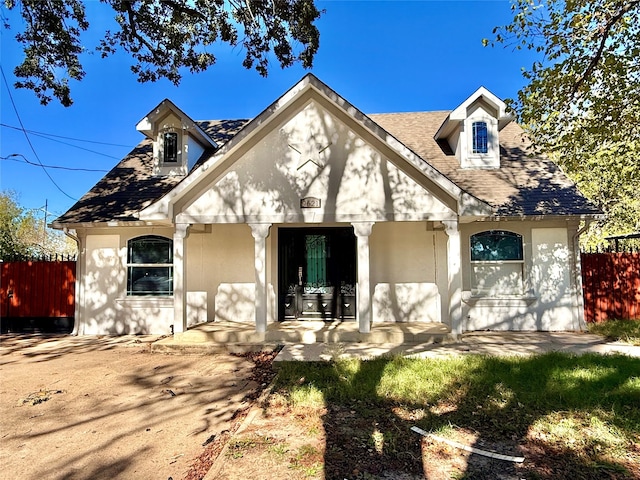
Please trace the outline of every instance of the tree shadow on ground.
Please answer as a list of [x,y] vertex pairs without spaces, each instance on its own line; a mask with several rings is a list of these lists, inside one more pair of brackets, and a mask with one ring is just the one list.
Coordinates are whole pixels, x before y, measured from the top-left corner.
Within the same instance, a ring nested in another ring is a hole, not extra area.
[[[639,478],[640,472],[640,386],[638,379],[640,360],[624,356],[570,355],[551,353],[532,357],[467,357],[458,364],[440,360],[385,358],[362,361],[342,361],[315,364],[311,369],[293,363],[280,370],[278,385],[292,392],[297,389],[319,390],[326,406],[323,422],[326,436],[325,479],[399,478],[407,479],[471,478],[475,479],[556,478]],[[429,432],[453,433],[466,440],[469,446],[510,455],[526,456],[522,465],[449,450],[429,439],[424,440],[409,429],[415,425]],[[562,441],[564,428],[574,431],[570,441]],[[441,471],[437,462],[454,467],[458,471]],[[450,461],[453,455],[465,461]]]

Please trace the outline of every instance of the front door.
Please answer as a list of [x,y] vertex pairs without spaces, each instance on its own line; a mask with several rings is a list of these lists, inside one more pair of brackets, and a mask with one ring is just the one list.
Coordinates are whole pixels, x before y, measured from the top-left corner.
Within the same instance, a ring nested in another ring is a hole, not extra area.
[[338,228],[279,228],[279,320],[292,319],[355,319],[356,249],[355,236],[351,227]]

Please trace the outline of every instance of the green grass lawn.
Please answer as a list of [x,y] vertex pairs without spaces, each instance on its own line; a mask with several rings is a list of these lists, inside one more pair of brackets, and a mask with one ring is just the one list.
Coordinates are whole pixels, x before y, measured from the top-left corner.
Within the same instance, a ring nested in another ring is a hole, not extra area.
[[[558,353],[527,357],[500,357],[468,356],[443,359],[381,358],[366,361],[344,360],[326,363],[284,362],[279,369],[274,392],[293,407],[335,409],[351,412],[357,417],[375,419],[374,425],[392,425],[385,429],[376,427],[370,432],[371,442],[399,443],[411,426],[415,425],[429,432],[446,435],[453,429],[476,432],[484,440],[498,442],[506,440],[538,447],[544,460],[564,462],[566,472],[576,478],[636,478],[640,473],[640,359],[617,355],[588,355],[576,356]],[[557,478],[545,476],[543,467],[534,464],[527,478]],[[340,443],[348,440],[336,438],[326,441]]]
[[594,323],[589,325],[589,332],[591,333],[598,334],[615,341],[622,341],[636,346],[640,346],[640,320],[610,320],[602,323]]

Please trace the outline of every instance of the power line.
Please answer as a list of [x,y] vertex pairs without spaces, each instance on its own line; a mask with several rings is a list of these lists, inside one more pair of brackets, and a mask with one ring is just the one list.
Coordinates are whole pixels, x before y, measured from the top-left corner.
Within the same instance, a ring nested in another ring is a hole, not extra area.
[[[5,160],[14,161],[20,163],[24,163],[35,166],[40,166],[46,168],[59,169],[73,171],[100,172],[104,173],[109,171],[108,170],[100,169],[90,169],[84,168],[68,167],[51,165],[39,164],[31,161],[21,154],[13,154],[6,156],[0,156],[0,160]],[[13,157],[21,157],[25,160],[21,160]]]
[[114,159],[119,160],[119,158],[112,155],[107,154],[93,150],[83,147],[78,146],[73,144],[52,138],[50,138],[42,134],[32,132],[32,135],[38,136],[50,141],[52,141],[66,145],[95,154],[103,156]]
[[[25,130],[29,133],[45,137],[52,137],[82,142],[102,145],[122,147],[130,147],[130,145],[120,144],[90,140],[76,138],[72,137],[57,135],[45,132],[41,132],[32,130]],[[16,130],[22,130],[21,128],[3,123],[0,123],[0,126]]]
[[51,176],[40,160],[27,132],[21,119],[14,100],[5,75],[4,70],[0,64],[0,72],[4,81],[12,106],[22,130],[29,145],[35,157],[38,161],[46,175],[59,191],[72,200],[77,201],[77,199],[66,193],[55,181]]

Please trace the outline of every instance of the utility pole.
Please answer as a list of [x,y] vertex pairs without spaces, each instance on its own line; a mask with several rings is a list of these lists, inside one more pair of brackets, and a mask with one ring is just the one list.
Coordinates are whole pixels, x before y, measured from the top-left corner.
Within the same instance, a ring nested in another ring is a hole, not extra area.
[[46,227],[47,223],[48,203],[48,199],[45,199],[44,215],[43,232],[43,250],[47,249],[46,248]]

